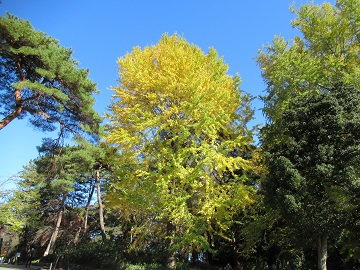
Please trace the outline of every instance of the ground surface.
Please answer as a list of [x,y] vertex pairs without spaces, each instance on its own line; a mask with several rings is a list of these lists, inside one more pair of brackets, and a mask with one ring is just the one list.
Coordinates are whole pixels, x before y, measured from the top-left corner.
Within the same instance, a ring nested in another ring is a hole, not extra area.
[[25,268],[25,265],[12,265],[4,264],[0,264],[0,270],[5,270],[10,269],[14,270],[18,270],[22,269],[21,270],[27,269],[36,270],[40,268],[37,266],[33,266],[30,268]]

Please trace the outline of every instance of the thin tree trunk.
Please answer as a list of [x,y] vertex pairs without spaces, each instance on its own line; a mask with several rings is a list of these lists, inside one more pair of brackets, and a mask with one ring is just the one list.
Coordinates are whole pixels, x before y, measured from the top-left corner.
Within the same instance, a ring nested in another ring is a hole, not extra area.
[[92,199],[95,188],[95,182],[94,184],[91,180],[91,185],[87,202],[85,209],[84,218],[82,223],[83,225],[79,227],[74,238],[74,243],[77,244],[80,238],[81,231],[83,230],[83,235],[87,232],[88,228],[88,216],[91,200]]
[[62,200],[60,210],[58,214],[55,230],[53,232],[47,247],[44,253],[44,257],[48,255],[49,253],[53,251],[53,249],[55,242],[56,242],[60,227],[65,206],[66,195],[65,194]]
[[197,267],[198,261],[198,253],[197,251],[193,249],[192,252],[192,265],[193,267]]
[[58,268],[57,267],[58,262],[60,258],[60,255],[57,255],[54,263],[54,269]]
[[167,222],[167,226],[166,231],[167,236],[171,236],[170,238],[166,239],[165,243],[167,251],[167,256],[166,265],[168,269],[175,269],[176,267],[176,255],[175,251],[172,251],[173,241],[172,236],[174,236],[174,225],[173,225],[169,222]]
[[82,230],[81,226],[80,225],[76,232],[74,239],[74,241],[73,241],[76,246],[78,242],[79,242],[81,230]]
[[89,192],[89,195],[86,206],[85,205],[84,227],[84,234],[87,231],[88,227],[88,216],[91,200],[92,199],[95,187],[95,183],[94,185],[92,181],[91,184],[91,188]]
[[325,236],[320,236],[318,240],[318,270],[327,270],[327,263],[326,265],[327,257],[327,237]]
[[[167,220],[167,231],[166,229],[167,236],[171,236],[168,240],[167,238],[166,245],[168,254],[167,255],[167,268],[170,269],[175,269],[176,267],[176,255],[175,251],[172,250],[173,242],[174,242],[173,238],[175,235],[175,225],[174,225],[169,221],[171,220]],[[170,191],[170,194],[174,194],[174,190],[176,185],[175,179],[174,177]]]
[[170,251],[169,255],[167,259],[167,268],[170,269],[175,269],[176,267],[176,258],[175,251]]
[[106,239],[106,234],[104,222],[103,210],[103,206],[101,196],[101,191],[100,178],[100,174],[99,169],[100,171],[100,165],[96,170],[96,182],[97,192],[97,196],[99,207],[99,218],[101,231],[102,239],[105,243]]
[[234,269],[237,270],[243,270],[244,268],[244,267],[241,261],[240,260],[239,254],[235,249],[234,247],[235,256],[234,261]]

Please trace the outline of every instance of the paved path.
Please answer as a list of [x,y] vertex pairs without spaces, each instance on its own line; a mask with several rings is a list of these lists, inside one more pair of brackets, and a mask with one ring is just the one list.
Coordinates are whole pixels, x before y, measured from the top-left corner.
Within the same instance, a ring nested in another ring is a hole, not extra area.
[[25,268],[25,265],[14,265],[4,264],[0,264],[0,270],[6,270],[10,269],[15,270],[25,270],[27,269],[36,270],[40,268],[37,266],[31,266],[31,268]]

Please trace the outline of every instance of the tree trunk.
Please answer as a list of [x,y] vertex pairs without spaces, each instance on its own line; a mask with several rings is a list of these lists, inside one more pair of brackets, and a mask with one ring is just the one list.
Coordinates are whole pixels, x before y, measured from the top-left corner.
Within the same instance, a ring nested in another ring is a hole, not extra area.
[[320,236],[318,240],[318,270],[327,270],[327,264],[326,266],[327,256],[327,237],[325,236]]
[[88,221],[88,216],[91,200],[94,192],[95,186],[91,180],[91,188],[89,192],[89,195],[86,206],[85,205],[84,222],[84,234],[87,231],[88,227],[87,225]]
[[192,265],[193,267],[197,267],[198,261],[198,252],[196,250],[192,250]]
[[8,124],[15,119],[21,114],[23,110],[22,101],[21,91],[22,90],[16,89],[14,93],[14,95],[16,106],[14,110],[0,121],[0,130],[2,129]]
[[21,107],[18,107],[11,113],[5,117],[0,121],[0,130],[4,128],[5,126],[18,117],[21,113],[23,109],[23,107],[19,106]]
[[[15,119],[22,113],[23,109],[22,102],[23,102],[20,89],[16,89],[14,93],[15,102],[16,106],[13,112],[12,112],[5,117],[0,121],[0,130],[2,129],[8,124]],[[22,82],[26,82],[26,78],[24,72],[23,72],[21,67],[20,62],[17,62],[17,69]]]
[[166,261],[166,267],[169,269],[175,269],[176,267],[176,255],[175,251],[172,250],[173,243],[174,241],[172,237],[174,236],[174,225],[170,223],[172,222],[167,221],[166,224],[166,234],[168,237],[165,242],[167,256]]
[[243,265],[240,260],[240,259],[236,254],[236,258],[234,260],[234,269],[237,270],[242,270],[244,269]]
[[105,243],[106,239],[106,234],[104,222],[103,210],[103,206],[101,197],[101,193],[100,176],[100,171],[99,173],[100,168],[99,166],[96,170],[96,182],[97,192],[97,196],[99,207],[99,217],[101,232],[102,239]]
[[61,203],[60,210],[58,214],[55,230],[53,232],[47,247],[45,251],[43,256],[45,257],[46,256],[53,251],[54,245],[57,239],[58,234],[60,227],[65,206],[66,195],[64,195],[64,196]]
[[76,246],[77,245],[79,241],[80,237],[81,230],[82,230],[81,226],[80,225],[76,232],[73,242]]
[[176,267],[176,259],[175,252],[170,252],[168,257],[167,260],[167,268],[170,269],[175,269]]
[[235,233],[233,233],[232,238],[233,252],[234,256],[233,261],[234,269],[237,270],[243,270],[243,266],[240,260],[239,251],[237,247],[237,240],[235,236]]

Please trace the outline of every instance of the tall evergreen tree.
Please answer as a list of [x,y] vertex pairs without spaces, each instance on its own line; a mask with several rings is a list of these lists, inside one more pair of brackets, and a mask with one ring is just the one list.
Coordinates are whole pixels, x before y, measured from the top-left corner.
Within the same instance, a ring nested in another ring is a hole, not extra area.
[[[2,217],[1,221],[6,218],[5,222],[13,224],[13,229],[20,231],[25,223],[28,230],[34,231],[30,238],[41,247],[47,244],[44,254],[46,256],[54,251],[56,242],[60,238],[64,244],[77,243],[81,241],[81,237],[91,238],[86,234],[89,234],[88,218],[91,199],[95,186],[96,175],[93,167],[97,159],[103,158],[103,150],[91,144],[86,144],[81,140],[83,144],[74,146],[58,147],[52,141],[47,141],[39,149],[41,156],[25,167],[20,177],[18,188],[8,202],[2,207],[2,211],[6,211],[10,215]],[[99,234],[99,229],[92,231]]]
[[304,245],[308,244],[313,247],[318,247],[318,270],[326,269],[328,239],[334,241],[339,239],[347,224],[352,223],[352,201],[359,196],[358,191],[360,171],[358,165],[360,158],[360,91],[352,86],[340,86],[331,91],[320,93],[312,92],[294,99],[282,116],[284,141],[275,147],[267,148],[267,163],[269,172],[263,184],[265,199],[274,209],[279,209],[284,220],[289,227],[294,228],[299,242]]
[[[297,17],[292,21],[292,26],[300,31],[300,35],[288,42],[282,37],[276,37],[270,45],[263,47],[258,56],[257,60],[267,87],[265,95],[263,96],[264,106],[263,110],[267,119],[267,123],[261,132],[262,147],[267,151],[276,151],[283,148],[289,142],[286,133],[288,128],[284,118],[288,110],[293,110],[289,105],[309,94],[309,100],[319,93],[337,91],[339,85],[353,85],[355,89],[360,89],[360,56],[360,46],[358,33],[360,16],[360,1],[346,0],[337,0],[335,6],[329,3],[318,5],[313,3],[303,5],[298,8],[292,7],[291,9]],[[290,175],[287,184],[282,174],[284,188],[293,185]],[[327,142],[325,137],[323,143]]]
[[78,132],[82,130],[88,130],[96,131],[100,120],[99,116],[93,108],[94,100],[92,95],[97,92],[96,86],[88,77],[89,70],[77,68],[78,62],[71,57],[72,50],[60,46],[58,41],[33,28],[29,22],[9,14],[0,18],[0,113],[4,117],[0,121],[0,130],[16,118],[20,119],[29,116],[29,121],[36,127],[44,131],[59,129],[61,134],[67,132]]

